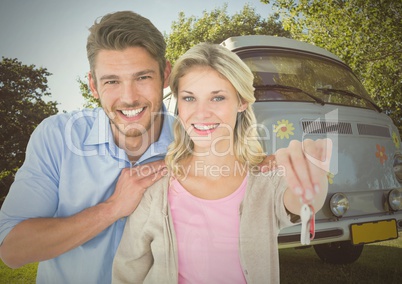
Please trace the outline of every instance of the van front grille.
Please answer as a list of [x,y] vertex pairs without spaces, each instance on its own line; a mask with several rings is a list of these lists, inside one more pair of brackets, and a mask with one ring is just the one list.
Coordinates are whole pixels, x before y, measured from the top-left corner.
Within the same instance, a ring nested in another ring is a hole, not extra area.
[[343,122],[336,122],[319,120],[316,120],[312,121],[302,121],[302,124],[303,132],[307,134],[322,134],[331,133],[336,134],[334,133],[341,134],[352,134],[352,128],[351,123]]
[[391,135],[388,127],[380,126],[376,125],[362,124],[357,124],[358,131],[359,135],[366,135],[384,137],[391,137]]
[[[306,134],[328,134],[326,133],[335,134],[353,134],[352,124],[347,122],[327,121],[318,119],[316,120],[305,120],[301,121],[303,132]],[[385,126],[366,124],[357,123],[357,129],[358,133],[355,135],[361,135],[383,137],[390,138],[391,136],[389,128]]]

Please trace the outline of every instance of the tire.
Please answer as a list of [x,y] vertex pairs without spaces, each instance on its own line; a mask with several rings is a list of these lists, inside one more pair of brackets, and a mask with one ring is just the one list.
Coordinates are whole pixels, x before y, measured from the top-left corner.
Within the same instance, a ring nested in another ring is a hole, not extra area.
[[348,241],[341,241],[343,242],[338,242],[314,245],[314,249],[319,258],[323,261],[327,263],[336,264],[349,264],[355,262],[360,256],[363,250],[364,245],[354,245]]

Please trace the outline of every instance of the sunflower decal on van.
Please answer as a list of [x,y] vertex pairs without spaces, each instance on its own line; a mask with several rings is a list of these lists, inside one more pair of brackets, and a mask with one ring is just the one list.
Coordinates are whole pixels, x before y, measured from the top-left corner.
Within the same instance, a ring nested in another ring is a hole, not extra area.
[[296,129],[293,127],[293,123],[291,123],[287,120],[284,119],[280,121],[277,121],[277,125],[274,125],[274,132],[277,133],[277,137],[281,138],[279,139],[285,139],[283,138],[289,139],[289,137],[294,135],[293,129],[294,130]]
[[400,145],[399,135],[394,131],[393,131],[392,135],[392,139],[395,145],[396,149],[399,149]]
[[327,176],[328,182],[329,184],[333,184],[334,183],[334,179],[335,175],[333,173],[329,172],[327,172]]

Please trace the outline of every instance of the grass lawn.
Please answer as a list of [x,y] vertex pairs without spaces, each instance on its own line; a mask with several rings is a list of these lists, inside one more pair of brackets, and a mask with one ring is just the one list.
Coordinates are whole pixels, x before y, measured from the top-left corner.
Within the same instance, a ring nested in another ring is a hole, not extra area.
[[[323,263],[316,255],[312,247],[305,249],[283,249],[279,250],[280,256],[281,284],[314,283],[350,283],[381,284],[385,283],[390,284],[398,284],[402,283],[402,234],[400,233],[398,239],[390,241],[366,245],[361,256],[356,262],[349,265],[334,265]],[[5,266],[0,260],[0,284],[26,284],[35,283],[37,264],[30,264],[18,269],[13,270]]]
[[4,264],[0,259],[0,284],[26,284],[35,283],[37,267],[37,263],[25,265],[24,267],[17,269],[11,269],[4,265]]
[[312,247],[305,249],[284,249],[280,250],[281,284],[285,284],[290,283],[294,284],[301,283],[350,283],[381,284],[385,283],[390,284],[398,284],[402,283],[402,233],[400,233],[398,239],[389,241],[365,245],[361,257],[355,262],[348,265],[335,265],[322,262],[315,253]]

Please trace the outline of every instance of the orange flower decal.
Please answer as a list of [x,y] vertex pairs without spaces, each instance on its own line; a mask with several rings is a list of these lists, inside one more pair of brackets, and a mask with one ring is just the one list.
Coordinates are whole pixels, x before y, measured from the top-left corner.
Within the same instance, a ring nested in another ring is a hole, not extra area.
[[385,162],[388,158],[385,152],[385,147],[383,146],[378,145],[380,144],[376,144],[377,151],[376,153],[376,157],[379,158],[381,164],[384,164]]

